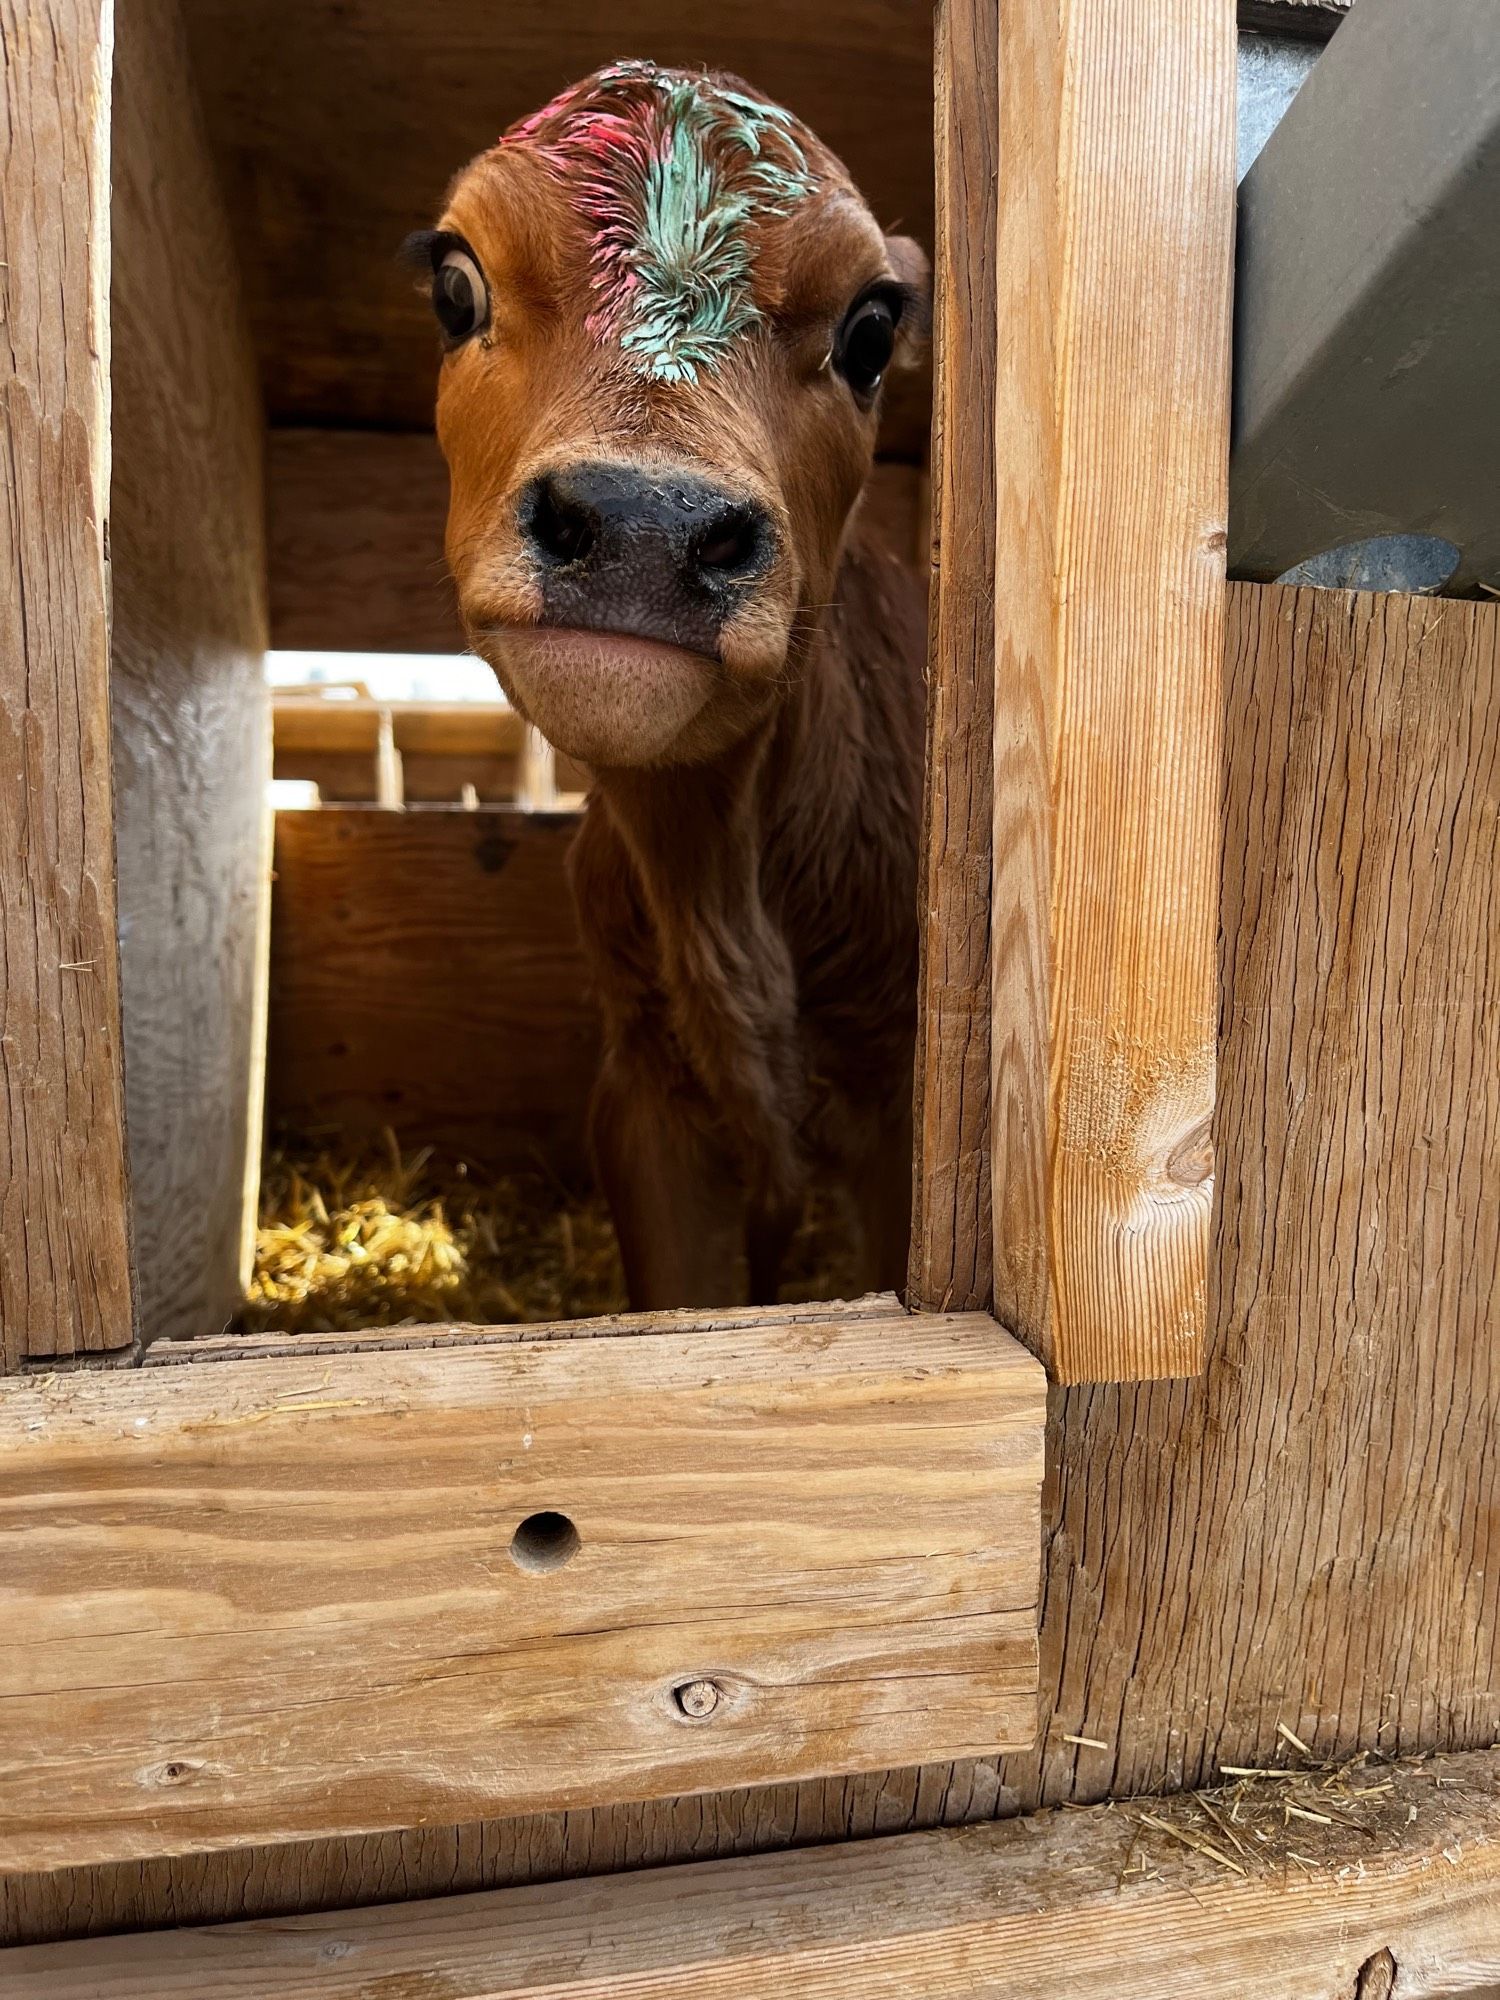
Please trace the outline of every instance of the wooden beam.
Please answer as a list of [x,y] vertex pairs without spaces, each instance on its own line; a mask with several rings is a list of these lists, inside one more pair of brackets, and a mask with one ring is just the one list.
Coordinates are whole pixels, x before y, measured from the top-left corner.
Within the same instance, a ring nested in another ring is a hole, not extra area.
[[996,144],[998,115],[998,0],[942,0],[936,11],[937,271],[934,306],[933,523],[922,901],[923,915],[914,1126],[920,1162],[915,1178],[909,1298],[913,1306],[937,1310],[990,1307],[993,1293],[990,1127],[990,918],[995,596],[994,497]]
[[239,1360],[3,1384],[0,1423],[17,1444],[0,1463],[0,1558],[10,1608],[0,1678],[0,1868],[36,1868],[664,1795],[968,1754],[1029,1740],[1035,1717],[1038,1517],[1045,1396],[1040,1369],[1011,1338],[980,1314],[912,1322],[892,1301],[883,1315],[635,1320],[608,1339],[526,1337],[432,1350]]
[[534,815],[508,809],[406,811],[325,808],[277,815],[267,1108],[273,1129],[323,1130],[376,1139],[386,1126],[411,1145],[437,1144],[492,1167],[534,1166],[540,1159],[568,1176],[584,1169],[586,1113],[595,1071],[599,1028],[576,928],[565,865],[577,815]]
[[454,2000],[763,2000],[901,1996],[901,2000],[1050,2000],[1103,1993],[1122,2000],[1368,2000],[1397,1991],[1404,2000],[1495,1991],[1500,1978],[1500,1758],[1484,1754],[1370,1772],[1327,1801],[1340,1819],[1285,1821],[1278,1811],[1262,1844],[1191,1799],[1134,1801],[1091,1812],[1052,1812],[986,1829],[889,1839],[501,1892],[15,1951],[0,1960],[8,2000],[196,2000],[204,1993],[317,2000],[435,1990]]
[[0,300],[9,360],[2,389],[7,449],[0,489],[0,537],[7,577],[0,599],[0,1328],[0,1374],[31,1359],[129,1349],[133,1338],[111,802],[105,530],[109,485],[109,151],[112,19],[111,0],[43,0],[0,10]]
[[262,672],[266,630],[260,397],[225,216],[218,200],[176,0],[134,0],[120,11],[114,138],[112,617],[113,746],[135,1257],[143,1323],[157,1339],[218,1331],[243,1299],[258,1190],[269,919],[269,705]]
[[1192,1374],[1201,1366],[1210,1206],[1220,643],[1222,639],[1234,165],[1235,29],[1221,0],[1108,0],[1060,12],[1052,0],[1000,0],[995,781],[993,916],[993,1135],[996,1310],[1065,1382]]

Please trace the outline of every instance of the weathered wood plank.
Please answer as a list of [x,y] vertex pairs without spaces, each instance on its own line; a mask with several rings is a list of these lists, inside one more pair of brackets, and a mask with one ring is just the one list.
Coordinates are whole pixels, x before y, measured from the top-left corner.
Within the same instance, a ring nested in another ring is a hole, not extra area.
[[989,1308],[993,1291],[990,1132],[990,913],[995,601],[995,268],[998,72],[997,0],[946,0],[936,12],[937,269],[948,279],[935,287],[934,513],[922,902],[924,912],[914,1126],[919,1157],[914,1186],[909,1299],[921,1309]]
[[1222,642],[1234,164],[1234,22],[1220,0],[1109,0],[1060,12],[1051,0],[1000,0],[996,641],[992,1062],[996,1310],[1065,1382],[1187,1375],[1201,1366],[1212,1179],[1206,1128],[1213,1100],[1214,944],[1220,646]]
[[[763,2000],[786,1993],[803,2000],[997,2000],[1047,2000],[1102,1993],[1119,2000],[1361,2000],[1494,1992],[1500,1979],[1500,1758],[1488,1753],[1422,1769],[1384,1768],[1364,1780],[1380,1797],[1352,1807],[1342,1793],[1329,1833],[1306,1821],[1265,1851],[1180,1801],[1151,1800],[1093,1813],[1046,1813],[996,1828],[853,1843],[806,1852],[252,1924],[20,1950],[0,1961],[9,2000],[196,2000],[205,1993],[284,2000],[352,2000],[377,1993],[441,1992],[445,2000],[624,2000]],[[1183,1844],[1206,1839],[1227,1862]]]
[[242,1301],[258,1174],[269,913],[269,711],[261,664],[266,634],[260,397],[224,214],[218,198],[175,0],[134,0],[120,12],[113,142],[113,422],[111,687],[134,1241],[142,1323],[154,1339],[218,1331]]
[[133,1337],[123,1119],[110,765],[105,534],[109,479],[109,148],[112,16],[110,0],[6,0],[0,21],[0,311],[8,347],[2,386],[6,461],[0,480],[0,540],[7,580],[0,597],[0,1291],[0,1374],[31,1358],[128,1349]]
[[984,1315],[911,1320],[893,1305],[884,1314],[719,1330],[686,1323],[614,1338],[272,1360],[12,1382],[0,1389],[0,1421],[13,1444],[0,1464],[0,1565],[7,1601],[0,1652],[0,1867],[34,1868],[663,1795],[975,1752],[1028,1740],[1035,1715],[1038,1515],[1044,1394],[1040,1368]]
[[268,1107],[273,1127],[338,1130],[356,1137],[376,1136],[388,1125],[404,1143],[445,1145],[477,1161],[512,1167],[547,1160],[565,1172],[577,1170],[585,1157],[586,1108],[594,1077],[598,1030],[564,869],[577,819],[504,811],[325,809],[277,815],[273,916]]

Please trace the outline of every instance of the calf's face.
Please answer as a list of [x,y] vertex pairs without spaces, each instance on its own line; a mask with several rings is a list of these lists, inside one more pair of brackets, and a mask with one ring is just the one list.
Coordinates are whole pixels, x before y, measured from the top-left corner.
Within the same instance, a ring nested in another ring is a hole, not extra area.
[[734,81],[623,63],[598,73],[519,125],[457,177],[438,229],[413,240],[445,336],[436,423],[452,479],[447,551],[470,644],[490,662],[514,704],[559,747],[595,767],[667,765],[709,759],[755,728],[789,685],[832,584],[848,516],[871,466],[881,378],[913,351],[925,313],[925,261],[913,243],[883,235],[839,164],[800,123]]

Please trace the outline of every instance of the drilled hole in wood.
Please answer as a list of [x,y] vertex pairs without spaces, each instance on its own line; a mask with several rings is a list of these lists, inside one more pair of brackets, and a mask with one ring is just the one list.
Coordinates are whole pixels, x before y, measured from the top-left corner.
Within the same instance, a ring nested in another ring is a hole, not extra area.
[[581,1546],[581,1539],[572,1520],[560,1512],[546,1510],[526,1517],[517,1527],[510,1545],[511,1558],[521,1570],[536,1574],[557,1570],[571,1560]]

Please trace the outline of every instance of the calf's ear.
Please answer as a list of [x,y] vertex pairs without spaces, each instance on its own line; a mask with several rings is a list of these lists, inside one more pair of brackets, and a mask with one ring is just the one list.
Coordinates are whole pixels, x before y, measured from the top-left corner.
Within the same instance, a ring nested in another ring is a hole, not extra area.
[[895,360],[896,365],[911,367],[919,364],[927,348],[931,326],[931,267],[926,252],[914,239],[898,234],[886,237],[886,249],[892,267],[906,294],[906,306],[900,322]]

